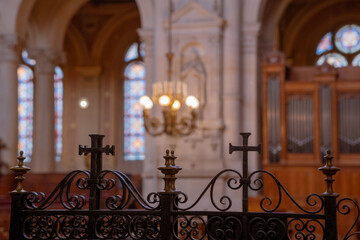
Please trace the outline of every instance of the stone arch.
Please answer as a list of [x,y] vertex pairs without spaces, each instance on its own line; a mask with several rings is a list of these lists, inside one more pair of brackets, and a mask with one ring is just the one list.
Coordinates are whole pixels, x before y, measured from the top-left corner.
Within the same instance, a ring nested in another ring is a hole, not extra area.
[[[26,29],[28,18],[35,2],[35,0],[15,0],[11,1],[0,1],[0,34],[14,34],[22,32]],[[23,33],[22,37],[25,35]]]
[[81,6],[87,2],[87,0],[80,0],[76,1],[68,0],[63,1],[61,0],[52,1],[42,0],[38,0],[34,5],[31,13],[29,18],[28,33],[29,34],[27,44],[28,48],[37,49],[51,49],[57,51],[62,51],[64,38],[65,36],[66,30],[72,18],[77,11]]
[[90,55],[89,51],[86,46],[86,43],[83,37],[77,28],[72,24],[71,23],[68,27],[65,38],[66,38],[74,51],[73,54],[76,58],[76,62],[80,65],[85,65],[86,63],[86,59],[89,59]]
[[[125,26],[132,26],[134,21],[137,22],[137,21],[139,17],[138,12],[134,11],[133,11],[131,12],[130,12],[125,15],[117,15],[112,18],[101,30],[94,42],[94,46],[97,46],[91,50],[91,56],[95,58],[93,59],[96,61],[100,61],[103,52],[110,40],[112,36],[120,27]],[[136,34],[135,30],[134,33]]]
[[141,25],[143,29],[153,28],[154,22],[153,23],[154,17],[154,5],[153,1],[149,0],[148,1],[136,0],[136,3],[138,7],[140,13]]
[[[350,1],[346,2],[339,0],[331,0],[327,1],[322,1],[300,9],[288,24],[286,28],[283,32],[280,41],[282,50],[293,65],[311,65],[315,64],[317,58],[315,55],[317,45],[323,35],[329,31],[336,31],[336,28],[349,23],[360,23],[360,17],[358,14],[360,7],[360,3],[357,1]],[[300,52],[298,46],[302,46]]]
[[283,14],[287,7],[291,2],[292,0],[277,1],[273,1],[263,0],[259,8],[259,12],[258,19],[261,24],[260,35],[260,40],[259,44],[262,51],[269,51],[274,48],[274,45],[277,45],[277,28],[280,20]]

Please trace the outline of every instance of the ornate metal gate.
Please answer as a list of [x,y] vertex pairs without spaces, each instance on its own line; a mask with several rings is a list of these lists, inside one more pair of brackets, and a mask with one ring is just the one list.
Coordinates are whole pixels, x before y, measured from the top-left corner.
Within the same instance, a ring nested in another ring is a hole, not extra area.
[[[23,165],[24,156],[18,157],[19,165],[11,169],[16,173],[17,187],[12,193],[10,240],[29,239],[161,239],[165,240],[180,239],[320,239],[332,240],[338,239],[337,228],[337,213],[345,215],[350,213],[349,203],[354,204],[357,216],[355,222],[345,235],[344,240],[360,235],[355,229],[359,216],[359,208],[355,201],[348,198],[337,200],[338,195],[332,190],[333,176],[339,169],[333,166],[330,151],[324,158],[326,165],[318,169],[326,175],[327,191],[322,194],[310,194],[306,200],[306,208],[300,206],[272,173],[262,170],[248,174],[248,151],[261,152],[261,146],[248,146],[249,133],[241,133],[243,140],[243,146],[229,146],[230,154],[236,151],[243,151],[243,173],[231,169],[223,170],[213,178],[194,203],[187,207],[183,207],[188,200],[187,195],[175,189],[176,174],[182,169],[175,164],[174,152],[166,151],[165,164],[158,168],[164,175],[165,186],[163,191],[149,194],[146,199],[142,197],[131,181],[124,173],[114,170],[102,170],[102,153],[114,155],[114,146],[102,146],[103,135],[90,135],[92,147],[79,146],[79,154],[91,154],[91,171],[77,170],[69,173],[59,184],[51,194],[47,196],[39,192],[25,192],[22,186],[23,176],[30,169]],[[259,202],[263,212],[248,212],[248,190],[259,191],[264,187],[262,176],[267,175],[275,182],[279,197],[274,201],[266,196]],[[214,187],[218,179],[225,175],[227,176],[226,185],[230,190],[242,191],[242,211],[230,211],[233,200],[226,195],[216,198]],[[288,198],[302,213],[281,213],[277,212],[284,197]],[[194,207],[207,195],[216,211],[193,211]],[[142,209],[126,209],[131,199],[139,203]],[[106,192],[112,192],[117,189],[117,193],[104,197]],[[61,204],[61,209],[51,208],[56,203]]]

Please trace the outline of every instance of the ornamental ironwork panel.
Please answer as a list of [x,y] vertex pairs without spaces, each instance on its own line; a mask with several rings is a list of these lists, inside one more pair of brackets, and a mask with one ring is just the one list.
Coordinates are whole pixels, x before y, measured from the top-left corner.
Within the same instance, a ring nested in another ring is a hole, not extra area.
[[[76,170],[69,173],[48,196],[43,193],[25,191],[22,186],[24,175],[30,169],[23,165],[24,156],[18,157],[18,166],[11,168],[15,172],[17,187],[12,193],[10,240],[31,239],[160,239],[164,240],[203,239],[239,239],[250,240],[277,239],[320,239],[333,240],[338,239],[337,215],[355,214],[355,221],[350,227],[343,239],[354,239],[360,234],[356,228],[359,217],[359,205],[353,200],[348,198],[338,199],[338,195],[332,190],[333,177],[339,169],[333,166],[330,151],[324,156],[325,165],[319,168],[326,176],[326,191],[321,194],[309,194],[304,203],[299,204],[279,180],[270,172],[263,170],[248,173],[248,152],[261,152],[261,146],[248,146],[249,133],[241,133],[243,140],[243,146],[228,145],[230,154],[238,151],[242,151],[242,172],[231,169],[226,169],[219,172],[200,193],[194,202],[190,202],[186,194],[175,188],[176,175],[181,169],[176,163],[174,152],[166,151],[165,163],[158,168],[164,175],[164,191],[150,193],[145,199],[139,192],[129,178],[122,172],[115,170],[102,170],[102,154],[115,154],[114,146],[102,146],[103,135],[91,135],[91,147],[79,146],[79,154],[91,154],[91,170]],[[276,198],[264,196],[260,201],[261,212],[249,212],[249,191],[261,192],[266,184],[263,180],[265,176],[275,184]],[[223,183],[224,176],[226,191],[241,191],[242,199],[231,199],[228,195],[216,193],[214,185]],[[297,208],[299,212],[279,212],[280,207],[285,198]],[[210,200],[213,210],[201,211],[194,210],[204,198]],[[232,209],[233,203],[241,200],[242,211]],[[140,205],[140,209],[129,209],[128,207],[133,200]]]

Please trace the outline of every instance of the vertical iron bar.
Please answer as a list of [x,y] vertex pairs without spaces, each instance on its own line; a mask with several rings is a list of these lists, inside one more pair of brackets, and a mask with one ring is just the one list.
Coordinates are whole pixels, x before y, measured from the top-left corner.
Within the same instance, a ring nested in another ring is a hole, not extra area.
[[[245,181],[243,185],[243,212],[247,213],[248,211],[248,181]],[[248,176],[248,151],[243,151],[243,178],[247,180]],[[247,147],[248,145],[248,139],[250,135],[250,133],[240,133],[240,134],[243,138],[243,147]]]
[[[88,225],[88,235],[89,239],[95,239],[95,229],[96,217],[92,211],[100,208],[100,190],[96,187],[98,174],[101,170],[101,165],[102,153],[97,151],[91,151],[91,164],[89,184],[90,188],[89,205]],[[102,147],[102,141],[105,135],[92,134],[88,136],[90,136],[91,140],[91,149],[100,148]]]
[[172,240],[173,238],[172,234],[173,222],[173,218],[171,212],[174,208],[174,193],[170,192],[159,192],[160,198],[160,204],[161,210],[160,208],[161,213],[160,228],[160,235],[161,239],[165,240]]
[[23,231],[24,215],[22,214],[22,210],[24,210],[24,205],[22,202],[23,197],[28,193],[26,192],[12,192],[10,193],[11,197],[11,214],[10,225],[9,240],[17,240],[24,239],[23,234],[22,236]]
[[248,238],[248,225],[248,189],[249,185],[248,172],[248,152],[251,151],[256,151],[260,153],[261,153],[261,145],[255,146],[248,146],[248,139],[251,134],[252,133],[240,133],[240,134],[243,138],[243,146],[233,146],[230,142],[229,147],[229,153],[232,154],[232,152],[237,151],[242,151],[243,153],[243,174],[240,180],[241,185],[242,183],[243,193],[242,206],[244,215],[243,215],[242,219],[243,229],[242,234],[242,238],[243,240],[247,240]]
[[[96,171],[96,175],[95,177],[97,178],[99,173],[102,171],[102,153],[98,152],[96,152]],[[96,206],[95,204],[96,209],[100,209],[101,191],[95,185],[96,191],[96,197],[95,195]],[[96,147],[101,148],[103,147],[103,141],[104,135],[96,135],[96,139],[97,143]]]
[[337,209],[336,202],[337,194],[331,194],[327,195],[323,194],[324,201],[324,205],[325,225],[325,234],[324,238],[327,240],[337,240],[338,235],[337,230],[337,220],[336,213]]
[[[248,239],[248,230],[247,232],[248,226],[248,214],[247,216],[248,210],[248,180],[248,151],[243,151],[243,177],[245,180],[243,183],[243,201],[242,199],[243,211],[244,215],[243,216],[243,227],[244,225],[243,234],[243,239],[246,240]],[[248,144],[248,139],[251,133],[240,133],[240,134],[243,138],[243,147],[247,148]]]

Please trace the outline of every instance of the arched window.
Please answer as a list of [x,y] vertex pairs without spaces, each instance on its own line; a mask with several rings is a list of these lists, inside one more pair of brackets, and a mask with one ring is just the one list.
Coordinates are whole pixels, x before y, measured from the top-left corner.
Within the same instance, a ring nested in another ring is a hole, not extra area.
[[60,161],[61,159],[62,147],[62,143],[63,121],[63,72],[59,66],[57,66],[56,68],[55,66],[54,83],[54,91],[55,119],[55,151],[56,155],[55,157],[56,161]]
[[[18,149],[23,150],[26,156],[26,160],[30,162],[33,148],[33,110],[34,88],[33,79],[34,81],[34,74],[32,68],[36,65],[36,61],[34,59],[30,59],[26,50],[25,49],[22,53],[23,64],[20,65],[17,70],[18,80]],[[54,91],[55,123],[55,143],[56,161],[60,161],[62,149],[62,133],[63,125],[62,121],[63,111],[63,73],[60,67],[57,66],[54,71]]]
[[22,63],[17,69],[18,83],[18,149],[24,151],[27,161],[31,160],[33,145],[33,138],[32,140],[33,132],[33,101],[34,89],[33,80],[34,76],[33,71],[30,67]]
[[139,160],[145,160],[145,132],[142,113],[142,108],[139,102],[141,96],[145,95],[145,67],[142,58],[144,54],[142,50],[143,44],[133,43],[129,48],[125,56],[124,60],[127,64],[124,71],[124,159],[128,161]]
[[346,67],[351,63],[352,66],[360,66],[360,52],[359,54],[360,46],[360,26],[353,24],[342,26],[335,34],[335,35],[331,32],[326,33],[322,38],[319,43],[316,50],[316,55],[320,56],[315,64],[322,65],[325,61],[329,64],[337,68],[342,67]]

